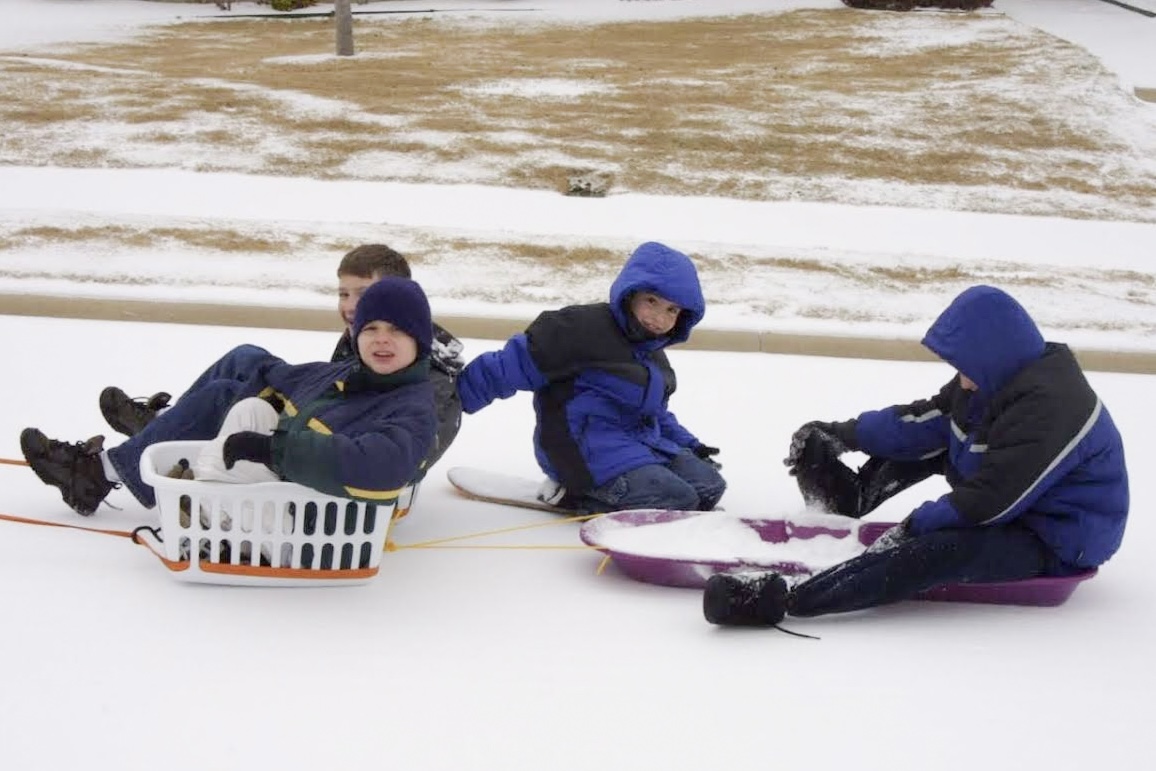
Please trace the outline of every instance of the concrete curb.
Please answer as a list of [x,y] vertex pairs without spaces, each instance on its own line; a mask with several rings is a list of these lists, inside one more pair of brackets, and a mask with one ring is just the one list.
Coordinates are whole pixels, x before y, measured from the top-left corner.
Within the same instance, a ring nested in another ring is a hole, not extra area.
[[[85,298],[64,296],[0,294],[0,314],[65,318],[268,328],[340,332],[340,325],[333,310],[284,307]],[[776,333],[753,330],[703,329],[695,332],[684,347],[689,349],[740,352],[754,352],[880,360],[934,361],[935,357],[914,340]],[[1099,349],[1080,349],[1076,354],[1082,365],[1091,371],[1156,374],[1156,352],[1118,351]],[[531,319],[498,318],[439,314],[436,319],[456,335],[467,338],[503,340],[525,328]]]

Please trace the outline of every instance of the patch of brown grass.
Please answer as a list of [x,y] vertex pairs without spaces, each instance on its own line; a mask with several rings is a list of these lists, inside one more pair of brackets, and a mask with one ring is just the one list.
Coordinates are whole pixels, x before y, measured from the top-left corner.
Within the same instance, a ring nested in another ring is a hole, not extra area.
[[488,257],[497,258],[505,265],[524,265],[542,275],[552,271],[575,275],[607,273],[615,276],[626,256],[618,250],[592,246],[568,246],[533,244],[521,242],[495,241],[476,239],[451,238],[447,239],[428,239],[418,250],[406,255],[412,264],[418,265],[436,255],[451,254],[485,253]]
[[[132,42],[79,47],[68,59],[113,70],[59,70],[29,62],[3,62],[3,71],[18,74],[23,87],[0,85],[0,115],[12,126],[54,125],[99,117],[142,127],[142,137],[171,144],[172,128],[149,132],[148,123],[179,123],[207,114],[236,123],[237,131],[219,129],[207,141],[243,152],[251,145],[251,129],[283,137],[300,152],[267,172],[334,176],[334,169],[372,152],[423,153],[430,163],[481,160],[499,184],[558,189],[566,168],[611,168],[619,190],[764,198],[774,195],[776,177],[891,181],[940,186],[998,186],[1029,191],[1066,191],[1121,198],[1139,205],[1156,199],[1156,180],[1134,177],[1103,181],[1094,171],[1104,157],[1121,152],[1120,139],[1074,122],[1046,96],[1054,85],[1102,76],[1091,58],[1050,36],[1025,30],[964,45],[881,49],[905,22],[878,15],[812,10],[771,15],[563,27],[535,25],[495,28],[435,23],[415,18],[356,24],[359,56],[349,59],[276,61],[331,52],[333,31],[329,20],[245,20],[177,25]],[[499,94],[476,87],[511,78],[581,80],[599,85],[599,92],[544,98]],[[327,116],[296,109],[267,95],[272,91],[297,93],[349,104]],[[493,130],[533,133],[534,144],[492,141]],[[391,139],[392,130],[357,119],[376,116],[405,127],[405,138]],[[1012,83],[1027,97],[1017,101],[992,82]],[[425,142],[424,132],[454,135],[455,142]],[[954,25],[989,24],[989,18],[960,16]],[[527,155],[543,150],[568,159],[566,164]],[[47,85],[57,93],[51,105],[38,98]]]
[[9,233],[2,248],[12,248],[18,244],[34,246],[45,244],[99,242],[115,242],[134,248],[160,247],[164,242],[177,242],[190,247],[230,253],[269,253],[284,254],[301,250],[305,245],[299,237],[276,238],[255,236],[228,229],[171,228],[167,227],[140,229],[114,225],[69,228],[54,226],[37,226],[18,228]]

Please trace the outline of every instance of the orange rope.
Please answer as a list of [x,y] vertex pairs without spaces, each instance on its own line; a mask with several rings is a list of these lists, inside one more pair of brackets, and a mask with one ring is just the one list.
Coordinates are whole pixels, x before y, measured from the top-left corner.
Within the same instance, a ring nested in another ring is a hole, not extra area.
[[[451,542],[528,529],[572,522],[588,520],[601,515],[589,514],[478,532],[408,544],[399,544],[387,538],[384,547],[384,551],[391,552],[407,549],[484,549],[517,550],[596,550],[600,548],[585,544],[575,545],[534,545],[530,544],[516,545],[494,545],[460,544],[446,545]],[[96,528],[24,517],[0,513],[0,520],[26,524],[77,530],[126,538],[138,542],[133,531]],[[608,554],[600,563],[595,574],[601,574],[611,559]]]
[[133,535],[132,531],[127,531],[86,527],[81,525],[76,525],[22,517],[0,513],[0,520],[9,521],[19,523],[71,529],[116,536],[132,539]]

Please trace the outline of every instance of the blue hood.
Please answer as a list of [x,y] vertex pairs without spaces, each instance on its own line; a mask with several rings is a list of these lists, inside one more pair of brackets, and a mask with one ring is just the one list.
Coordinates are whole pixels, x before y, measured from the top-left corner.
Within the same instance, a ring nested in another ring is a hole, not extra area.
[[971,287],[960,294],[932,325],[922,341],[923,345],[977,384],[980,393],[989,397],[998,391],[1026,365],[1041,357],[1045,350],[1045,340],[1024,308],[1011,296],[999,289],[983,285]]
[[630,294],[641,291],[651,291],[680,306],[683,310],[670,334],[663,339],[665,345],[687,341],[692,329],[702,318],[705,312],[705,302],[695,267],[687,255],[657,242],[647,242],[638,247],[627,261],[610,288],[610,304],[613,313],[622,330],[628,328],[623,302]]

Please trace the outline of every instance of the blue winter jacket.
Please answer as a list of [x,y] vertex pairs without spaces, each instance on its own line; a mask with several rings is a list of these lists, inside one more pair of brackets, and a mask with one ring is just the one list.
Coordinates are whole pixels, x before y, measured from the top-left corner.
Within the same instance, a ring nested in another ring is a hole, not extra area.
[[[684,449],[701,444],[668,409],[668,400],[677,387],[676,379],[663,348],[686,340],[705,312],[705,304],[695,267],[687,255],[653,241],[638,246],[612,285],[608,303],[572,306],[543,313],[521,334],[513,336],[501,350],[485,353],[471,361],[459,376],[458,387],[465,413],[474,413],[498,398],[506,398],[521,390],[533,391],[537,421],[534,437],[536,459],[547,476],[562,483],[572,494],[581,495],[635,468],[665,462]],[[627,309],[630,297],[638,291],[652,291],[683,308],[670,334],[660,338],[646,337]]]
[[913,511],[912,520],[920,532],[945,527],[996,525],[1017,519],[1036,533],[1064,563],[1078,567],[1096,567],[1113,555],[1121,543],[1129,506],[1128,481],[1121,438],[1108,412],[1088,383],[1070,350],[1062,344],[1046,343],[1028,313],[1009,295],[993,287],[977,286],[962,293],[932,325],[922,343],[978,386],[978,392],[964,391],[957,376],[932,399],[861,414],[855,422],[855,439],[860,449],[871,455],[900,460],[915,460],[945,453],[945,473],[953,491]]
[[256,366],[259,375],[251,380],[244,396],[275,394],[285,402],[274,438],[272,469],[284,478],[332,495],[379,502],[395,499],[400,489],[423,477],[425,461],[433,449],[436,424],[433,388],[428,379],[428,359],[421,359],[406,370],[382,377],[366,369],[357,358],[340,362],[291,365],[271,354]]

